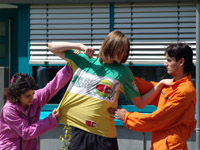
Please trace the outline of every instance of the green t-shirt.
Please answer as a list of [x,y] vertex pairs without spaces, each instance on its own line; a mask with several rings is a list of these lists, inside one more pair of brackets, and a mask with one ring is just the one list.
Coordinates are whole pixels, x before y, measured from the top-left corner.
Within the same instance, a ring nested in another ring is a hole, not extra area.
[[131,99],[140,96],[139,92],[136,85],[135,85],[133,76],[131,70],[127,67],[123,65],[117,63],[107,64],[101,63],[98,58],[93,58],[89,59],[85,54],[74,54],[73,50],[65,51],[65,56],[67,60],[69,66],[71,66],[73,70],[73,75],[72,79],[62,100],[59,106],[61,116],[58,122],[67,124],[81,129],[91,133],[106,137],[116,137],[116,131],[114,123],[114,119],[110,117],[110,115],[107,110],[110,106],[111,107],[117,108],[118,103],[118,99],[120,92],[124,93],[128,99]]

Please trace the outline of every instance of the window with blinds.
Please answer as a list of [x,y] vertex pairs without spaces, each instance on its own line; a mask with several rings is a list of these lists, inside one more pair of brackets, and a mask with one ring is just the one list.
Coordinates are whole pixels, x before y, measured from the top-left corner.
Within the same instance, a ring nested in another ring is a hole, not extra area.
[[165,58],[164,53],[164,49],[169,43],[174,42],[185,42],[189,43],[194,50],[194,59],[196,59],[195,42],[195,31],[196,33],[195,24],[195,4],[189,3],[181,3],[177,2],[175,3],[137,3],[119,4],[115,4],[114,15],[114,28],[123,32],[130,38],[131,44],[131,50],[129,58],[127,63],[140,64],[163,64]]
[[76,4],[74,5],[71,4],[67,5],[31,5],[30,10],[30,64],[61,64],[66,63],[58,57],[54,55],[48,50],[47,43],[54,41],[65,41],[72,42],[83,43],[94,48],[95,50],[95,55],[97,54],[101,44],[107,34],[109,33],[110,29],[109,25],[110,23],[110,8],[109,4]]
[[[164,48],[172,42],[180,41],[189,43],[194,50],[194,63],[196,59],[196,50],[195,52],[196,44],[195,40],[196,24],[195,3],[177,2],[173,2],[169,3],[124,3],[114,4],[114,14],[110,15],[110,4],[74,4],[56,5],[52,4],[50,5],[31,5],[30,10],[30,64],[61,64],[66,63],[50,52],[47,47],[47,43],[53,41],[59,41],[80,42],[85,44],[94,48],[96,55],[105,37],[110,31],[110,20],[114,20],[113,29],[119,30],[126,34],[131,43],[131,51],[127,63],[130,64],[139,64],[143,65],[150,64],[162,64],[164,61]],[[114,18],[110,18],[110,16],[114,16]]]

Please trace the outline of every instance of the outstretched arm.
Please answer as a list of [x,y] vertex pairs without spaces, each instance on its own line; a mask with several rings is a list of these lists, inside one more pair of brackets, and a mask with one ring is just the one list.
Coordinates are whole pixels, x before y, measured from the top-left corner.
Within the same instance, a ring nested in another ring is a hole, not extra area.
[[27,140],[35,138],[57,127],[58,123],[57,119],[59,116],[59,111],[54,110],[49,116],[42,120],[40,120],[32,124],[30,124],[30,117],[29,120],[28,120],[21,117],[15,107],[11,106],[6,109],[2,110],[4,119],[12,130],[13,130],[20,136],[24,139]]
[[58,91],[66,85],[70,80],[73,74],[72,71],[71,67],[70,67],[67,65],[66,65],[63,67],[57,72],[55,77],[49,82],[48,82],[44,88],[37,90],[35,92],[34,98],[35,102],[37,102],[40,107],[43,107],[52,97],[56,95]]
[[158,94],[159,94],[161,90],[165,85],[168,86],[172,81],[172,79],[164,79],[162,80],[157,84],[149,91],[143,95],[139,97],[137,97],[133,99],[132,100],[132,101],[137,107],[142,109],[143,108],[147,105],[154,99],[155,99]]
[[[165,86],[169,86],[172,81],[172,79],[164,79],[162,80],[156,84],[155,84],[154,88],[152,84],[152,88],[153,87],[151,90],[148,91],[147,89],[146,93],[142,93],[143,95],[132,99],[133,103],[139,108],[141,109],[143,108],[156,98],[156,96],[160,93],[161,89]],[[112,118],[114,114],[115,115],[117,116],[115,118],[120,120],[124,120],[124,117],[125,115],[128,111],[124,109],[116,109],[112,107],[110,107],[109,106],[108,111],[110,114]],[[145,80],[144,82],[146,82]],[[143,85],[145,85],[144,83]],[[149,87],[151,87],[150,85]]]
[[73,49],[77,49],[83,51],[89,58],[93,58],[92,57],[94,54],[94,50],[90,47],[83,45],[85,44],[79,43],[63,42],[51,42],[53,43],[49,43],[48,46],[49,50],[56,55],[65,60],[66,59],[65,56],[65,51],[68,50]]

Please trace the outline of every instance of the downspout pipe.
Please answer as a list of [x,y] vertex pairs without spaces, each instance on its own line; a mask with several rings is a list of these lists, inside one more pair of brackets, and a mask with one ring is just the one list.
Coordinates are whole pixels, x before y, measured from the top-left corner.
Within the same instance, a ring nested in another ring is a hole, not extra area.
[[198,0],[196,4],[196,93],[197,98],[196,101],[197,99],[196,108],[196,117],[197,121],[196,130],[196,150],[200,150],[200,4],[199,0]]

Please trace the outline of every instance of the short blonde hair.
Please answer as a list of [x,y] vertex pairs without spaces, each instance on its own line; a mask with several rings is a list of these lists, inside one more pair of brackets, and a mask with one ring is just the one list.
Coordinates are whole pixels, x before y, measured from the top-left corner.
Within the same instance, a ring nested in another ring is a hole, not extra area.
[[128,58],[130,49],[130,44],[129,40],[122,32],[115,30],[111,32],[110,32],[105,39],[103,43],[99,52],[98,56],[101,62],[105,61],[106,60],[114,59],[117,54],[117,57],[122,57],[122,59],[120,63],[125,63]]

